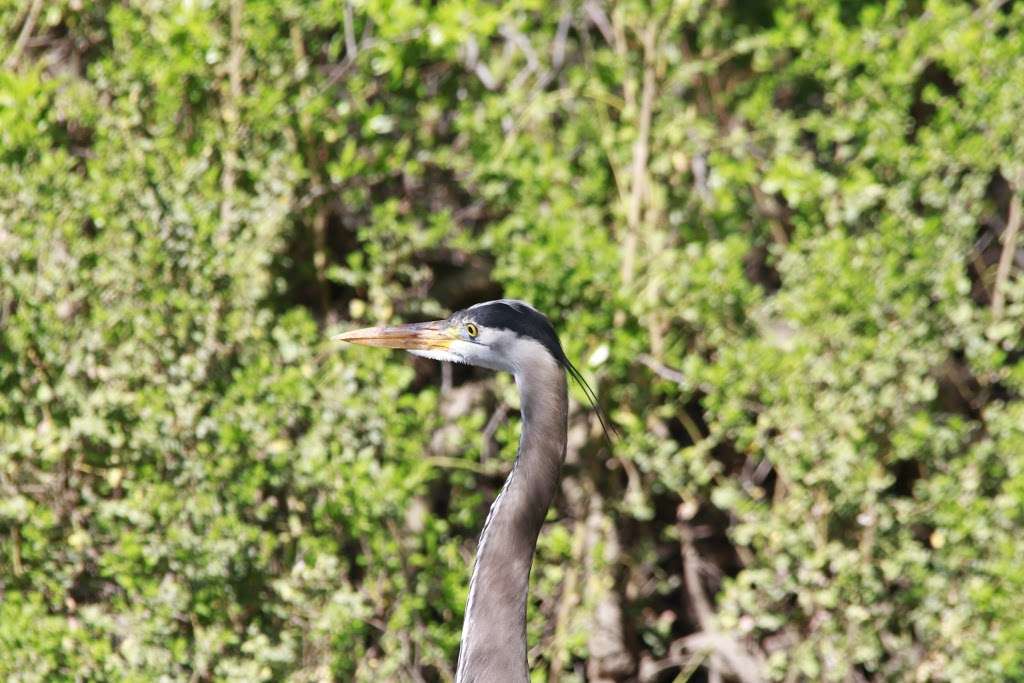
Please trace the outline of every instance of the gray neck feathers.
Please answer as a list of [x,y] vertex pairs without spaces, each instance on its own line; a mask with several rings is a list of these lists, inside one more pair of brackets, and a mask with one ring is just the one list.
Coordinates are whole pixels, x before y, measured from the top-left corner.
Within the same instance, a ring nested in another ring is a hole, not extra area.
[[565,372],[546,352],[521,363],[515,375],[521,398],[522,432],[518,454],[509,476],[489,512],[478,546],[476,561],[471,580],[456,677],[456,683],[525,682],[529,680],[527,665],[525,622],[529,576],[538,535],[559,483],[559,472],[565,453],[567,422],[567,392]]

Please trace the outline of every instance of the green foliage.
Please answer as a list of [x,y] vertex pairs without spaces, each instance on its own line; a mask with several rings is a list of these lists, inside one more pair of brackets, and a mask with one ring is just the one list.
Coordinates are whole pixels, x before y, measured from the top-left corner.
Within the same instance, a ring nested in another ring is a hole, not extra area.
[[0,2],[0,606],[0,676],[7,680],[451,680],[474,541],[518,442],[515,389],[507,378],[324,343],[343,326],[434,316],[500,294],[528,299],[548,313],[622,434],[610,455],[582,395],[576,393],[564,487],[540,539],[528,619],[536,680],[667,680],[700,667],[735,675],[735,661],[702,641],[748,653],[770,680],[1018,680],[1024,677],[1024,290],[1021,224],[1024,88],[1024,6],[998,2],[512,3],[308,0],[196,2]]

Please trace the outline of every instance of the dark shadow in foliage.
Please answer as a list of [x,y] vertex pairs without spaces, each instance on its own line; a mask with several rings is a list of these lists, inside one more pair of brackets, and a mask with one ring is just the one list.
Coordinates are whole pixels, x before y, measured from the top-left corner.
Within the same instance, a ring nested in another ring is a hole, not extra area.
[[824,110],[826,89],[824,83],[809,74],[805,74],[780,84],[773,94],[773,107],[796,117],[802,117],[816,111]]
[[920,129],[928,125],[938,110],[935,105],[925,100],[924,95],[927,88],[935,87],[942,96],[956,98],[959,94],[960,87],[955,81],[950,71],[942,64],[931,60],[922,71],[914,83],[912,103],[909,111],[912,121],[912,125],[906,137],[907,142],[913,143],[917,141],[917,136]]

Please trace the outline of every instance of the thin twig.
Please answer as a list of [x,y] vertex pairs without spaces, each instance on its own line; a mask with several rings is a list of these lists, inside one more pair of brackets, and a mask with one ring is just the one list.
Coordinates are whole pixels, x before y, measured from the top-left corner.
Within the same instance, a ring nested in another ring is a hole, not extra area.
[[684,374],[661,363],[651,355],[647,354],[641,354],[638,358],[638,360],[662,378],[680,385],[685,388],[691,387],[692,383],[687,380]]
[[495,466],[492,464],[484,465],[468,460],[446,456],[441,456],[430,456],[424,459],[428,464],[445,469],[458,469],[470,471],[483,476],[495,476],[501,474],[504,469],[499,466]]
[[1005,306],[1005,290],[1006,282],[1009,276],[1017,246],[1017,240],[1022,220],[1022,211],[1020,194],[1022,182],[1020,176],[1010,183],[1012,194],[1006,228],[1003,235],[1003,246],[998,266],[992,297],[993,314],[996,319],[1002,318]]
[[707,658],[707,654],[701,650],[688,650],[681,641],[677,641],[678,645],[674,642],[665,657],[659,660],[647,660],[642,663],[639,675],[639,683],[648,683],[658,680],[660,674],[672,668],[680,669],[673,681],[684,683],[689,680]]
[[220,225],[217,235],[220,242],[225,245],[230,239],[234,218],[234,197],[238,159],[240,121],[239,103],[242,97],[241,66],[243,51],[241,28],[244,0],[230,0],[230,52],[227,65],[229,84],[222,113],[226,130],[221,181]]
[[[373,24],[366,20],[362,36],[358,42],[354,53],[347,53],[340,63],[329,65],[323,69],[327,77],[325,81],[318,89],[318,94],[324,93],[343,79],[356,67],[358,54],[370,50],[375,49],[384,42],[372,37]],[[401,36],[389,39],[388,43],[392,45],[414,41],[421,37],[423,33],[422,29],[416,28]]]
[[551,60],[553,69],[557,70],[561,68],[565,59],[568,32],[572,22],[572,13],[567,11],[561,16],[551,48]]
[[354,60],[358,54],[358,47],[356,41],[354,29],[354,20],[352,6],[352,2],[349,0],[344,3],[343,20],[344,37],[346,48],[346,57],[350,60]]
[[497,430],[506,420],[510,408],[505,402],[501,402],[495,409],[485,426],[482,435],[481,461],[487,461],[494,457],[496,449],[493,443],[494,437]]
[[647,169],[651,126],[656,88],[655,62],[656,58],[656,25],[652,22],[645,31],[643,37],[644,66],[643,83],[639,110],[638,133],[634,145],[632,165],[632,179],[627,210],[627,228],[622,265],[622,279],[625,284],[631,284],[634,276],[636,255],[641,228],[641,212],[646,189]]
[[523,54],[526,59],[528,67],[531,72],[538,70],[540,66],[540,62],[536,53],[528,37],[516,28],[508,24],[504,24],[499,29],[499,33],[511,44],[517,47]]
[[606,42],[610,45],[614,44],[615,39],[613,29],[607,15],[599,4],[594,0],[589,0],[583,4],[584,11],[590,21],[598,30]]
[[22,551],[22,540],[19,526],[14,526],[12,530],[13,548],[12,563],[14,576],[19,577],[23,575]]
[[991,302],[993,293],[989,285],[986,281],[987,277],[987,268],[982,257],[981,250],[976,244],[971,250],[969,257],[971,264],[974,269],[977,276],[977,280],[984,291],[986,299]]
[[[685,391],[691,391],[695,388],[707,394],[715,392],[715,387],[705,382],[694,382],[687,380],[684,374],[661,363],[655,358],[649,354],[640,354],[637,359],[660,377],[677,384]],[[747,410],[754,413],[764,412],[765,406],[755,401],[747,399],[742,401],[741,405]]]
[[33,0],[21,30],[10,53],[4,63],[5,68],[13,70],[16,66],[21,54],[25,47],[34,29],[43,4],[42,0]]
[[700,584],[699,571],[700,558],[694,546],[692,531],[681,513],[677,524],[680,536],[680,547],[683,563],[683,573],[686,586],[698,623],[703,631],[710,632],[717,630],[714,621],[714,612]]

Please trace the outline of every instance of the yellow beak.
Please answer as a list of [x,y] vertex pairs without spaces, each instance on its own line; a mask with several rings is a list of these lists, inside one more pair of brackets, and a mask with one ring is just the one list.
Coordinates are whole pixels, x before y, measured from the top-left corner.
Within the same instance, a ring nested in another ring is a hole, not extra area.
[[410,324],[388,327],[373,327],[350,331],[334,336],[331,340],[370,346],[411,350],[441,350],[448,349],[457,336],[445,320]]

